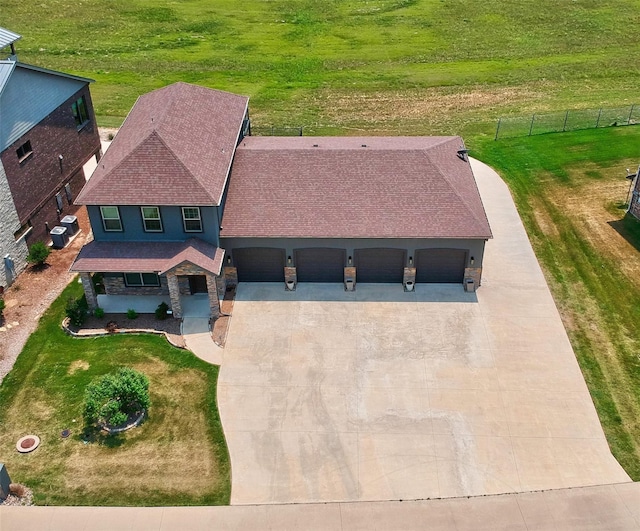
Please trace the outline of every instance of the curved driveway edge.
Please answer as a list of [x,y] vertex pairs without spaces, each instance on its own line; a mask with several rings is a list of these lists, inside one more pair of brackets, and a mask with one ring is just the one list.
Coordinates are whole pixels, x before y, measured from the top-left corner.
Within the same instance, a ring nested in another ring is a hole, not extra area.
[[295,292],[285,292],[282,284],[239,284],[218,384],[218,403],[231,458],[233,474],[232,504],[397,500],[470,496],[626,482],[630,479],[612,456],[558,312],[506,185],[494,171],[478,161],[471,162],[494,236],[486,245],[482,287],[475,293],[465,293],[460,285],[419,284],[413,293],[404,293],[400,285],[361,284],[350,294],[337,284],[299,284]]

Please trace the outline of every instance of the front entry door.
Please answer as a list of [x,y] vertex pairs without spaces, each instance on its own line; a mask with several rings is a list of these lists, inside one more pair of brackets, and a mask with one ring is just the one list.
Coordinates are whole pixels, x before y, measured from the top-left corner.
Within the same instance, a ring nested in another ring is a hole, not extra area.
[[189,285],[191,294],[202,293],[208,293],[206,275],[191,275],[187,278],[189,278]]

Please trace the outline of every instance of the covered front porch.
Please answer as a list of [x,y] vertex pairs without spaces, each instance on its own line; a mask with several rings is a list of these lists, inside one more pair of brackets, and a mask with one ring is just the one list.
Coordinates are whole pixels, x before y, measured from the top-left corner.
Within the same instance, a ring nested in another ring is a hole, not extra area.
[[[168,304],[174,317],[179,318],[186,316],[209,316],[216,320],[220,314],[220,299],[226,288],[224,280],[220,275],[225,251],[195,237],[183,242],[91,242],[83,247],[70,269],[79,273],[90,310],[101,307],[105,312],[121,313],[133,308],[137,313],[153,313],[161,302]],[[104,293],[98,293],[92,273],[101,273]]]
[[[125,313],[130,309],[134,309],[137,313],[144,314],[153,314],[160,303],[169,301],[166,296],[143,295],[117,295],[97,294],[97,305],[107,313]],[[180,305],[182,309],[182,317],[211,317],[211,309],[208,294],[204,293],[198,293],[191,295],[180,295]]]

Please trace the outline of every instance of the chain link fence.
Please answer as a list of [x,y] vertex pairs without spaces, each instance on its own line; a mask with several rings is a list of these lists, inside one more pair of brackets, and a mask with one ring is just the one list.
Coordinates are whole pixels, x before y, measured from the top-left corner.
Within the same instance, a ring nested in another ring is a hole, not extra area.
[[576,110],[568,110],[563,112],[547,113],[537,113],[529,117],[501,117],[497,124],[495,139],[543,134],[547,133],[562,132],[614,126],[632,125],[640,123],[640,106],[636,104],[622,107]]

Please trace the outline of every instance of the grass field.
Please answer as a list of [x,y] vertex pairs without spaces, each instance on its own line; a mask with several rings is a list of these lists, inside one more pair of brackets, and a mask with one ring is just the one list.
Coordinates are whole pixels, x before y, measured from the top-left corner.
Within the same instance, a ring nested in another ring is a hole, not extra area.
[[[216,402],[217,367],[203,362],[188,352],[170,346],[165,339],[155,336],[115,336],[91,339],[78,339],[67,336],[60,327],[66,301],[70,294],[81,295],[82,289],[78,283],[72,283],[41,319],[38,329],[29,339],[14,368],[4,380],[0,389],[0,455],[13,481],[24,484],[33,489],[37,505],[205,505],[228,504],[230,496],[230,468],[225,439],[219,419]],[[87,384],[93,379],[122,366],[132,367],[146,374],[150,381],[151,406],[147,420],[140,426],[121,435],[86,439],[82,416],[83,395]],[[16,440],[27,434],[38,434],[42,447],[30,454],[18,454],[15,449]],[[61,431],[71,428],[71,437],[62,439]]]
[[511,2],[503,0],[331,0],[212,1],[114,0],[23,2],[0,0],[1,24],[23,35],[17,46],[22,61],[88,76],[97,81],[92,88],[101,125],[118,125],[138,95],[171,82],[182,80],[250,95],[254,124],[304,126],[308,133],[383,133],[432,134],[438,133],[491,134],[499,115],[630,104],[636,102],[640,73],[633,59],[640,53],[640,40],[631,37],[640,20],[639,0],[547,0]]
[[504,140],[480,142],[473,154],[500,171],[509,185],[528,233],[554,295],[614,455],[634,480],[640,480],[640,300],[640,222],[625,214],[624,205],[630,184],[625,178],[627,167],[635,169],[640,161],[640,127],[632,126]]

